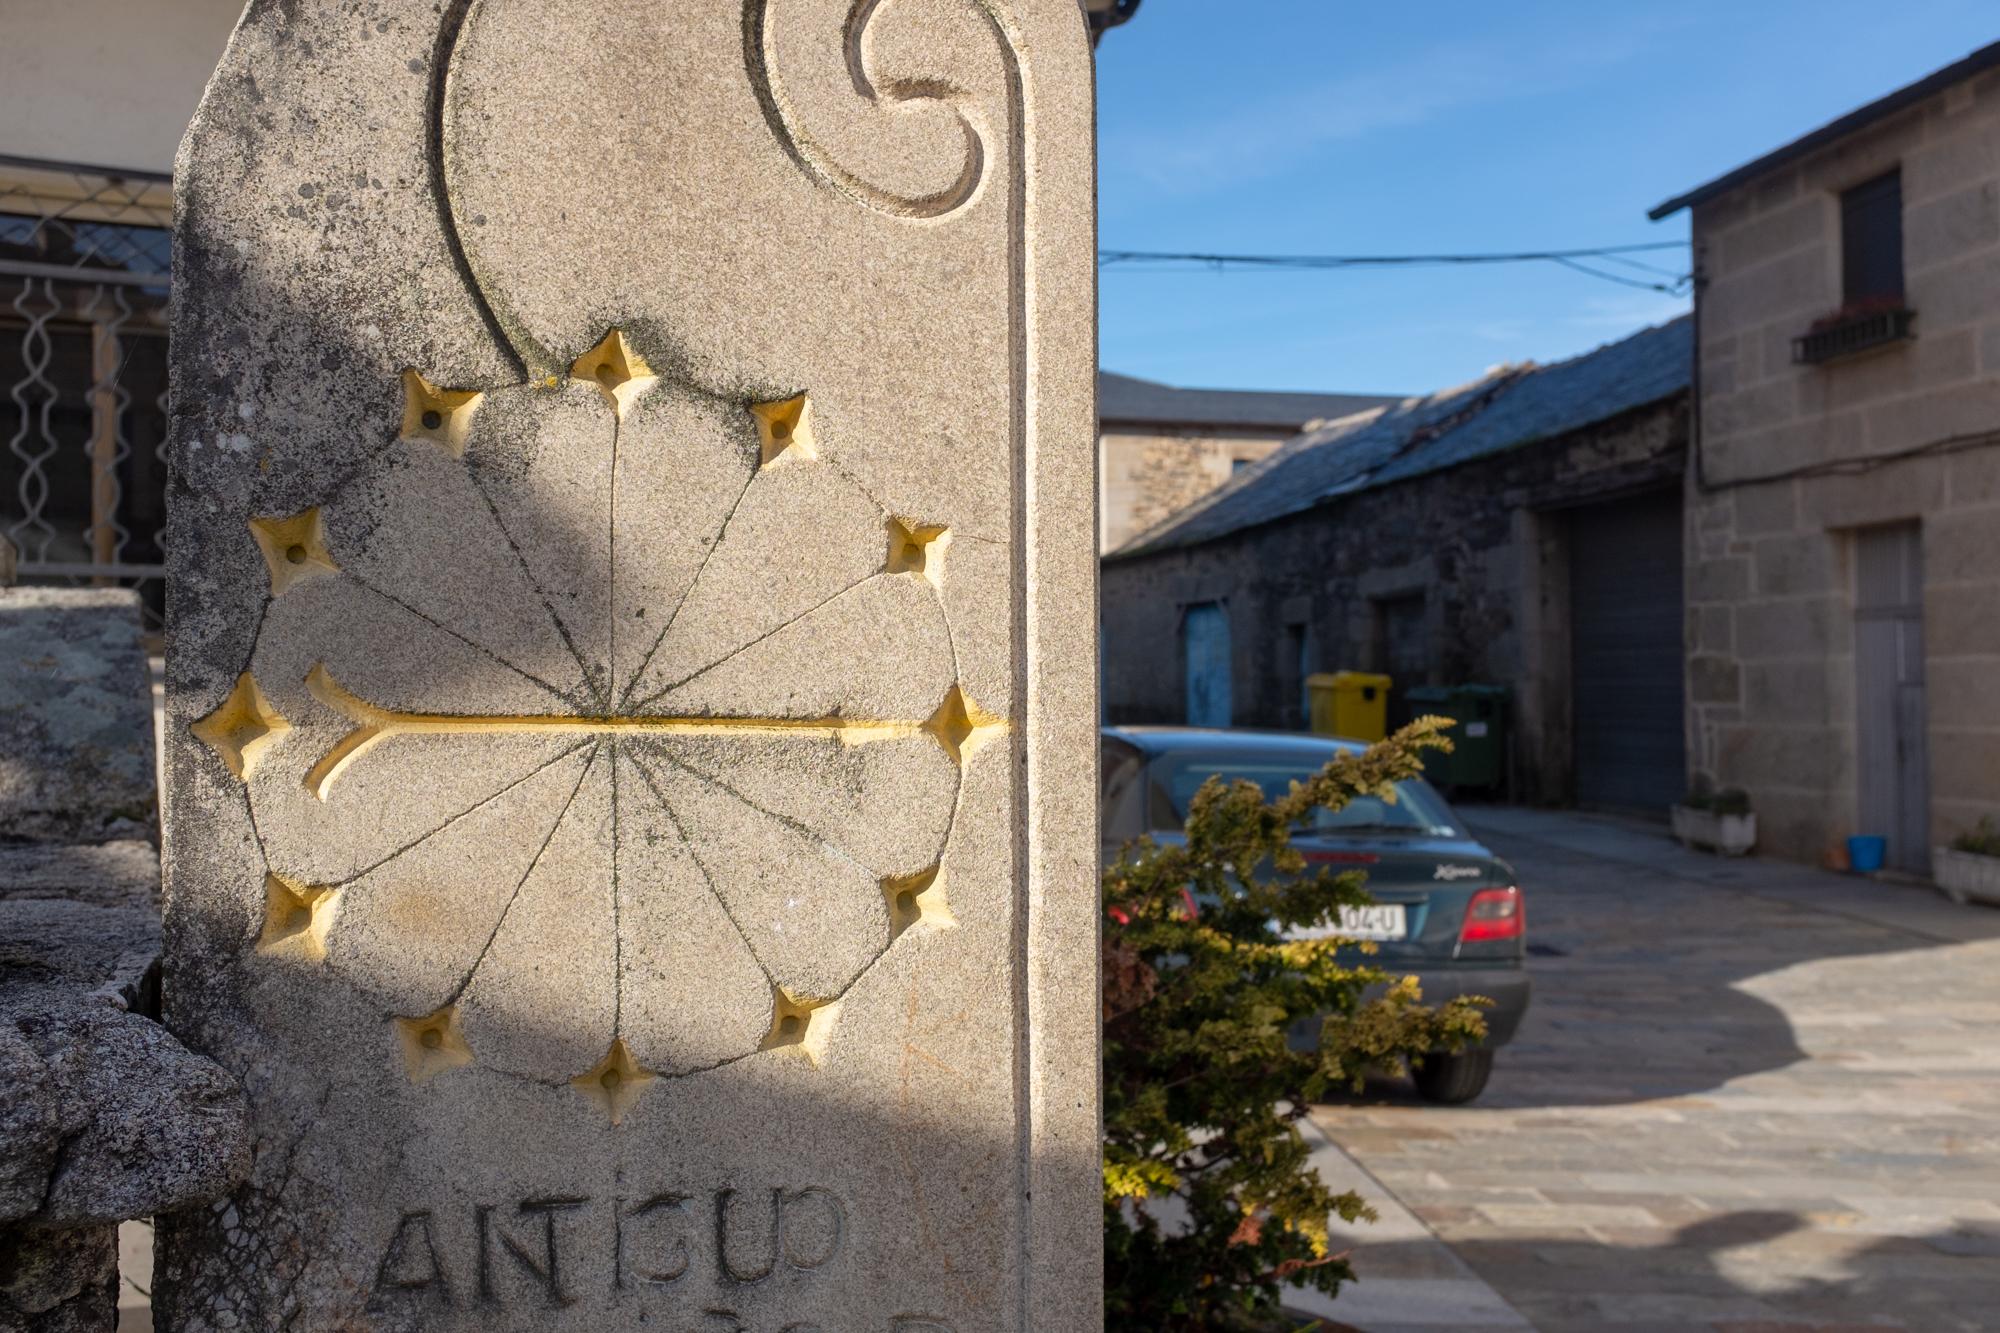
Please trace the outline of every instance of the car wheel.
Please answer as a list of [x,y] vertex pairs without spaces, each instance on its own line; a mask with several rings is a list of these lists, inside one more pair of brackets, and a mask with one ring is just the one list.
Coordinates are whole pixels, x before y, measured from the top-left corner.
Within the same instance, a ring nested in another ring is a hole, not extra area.
[[1477,1098],[1485,1088],[1492,1072],[1494,1053],[1489,1049],[1478,1049],[1455,1054],[1434,1053],[1424,1057],[1421,1066],[1411,1070],[1419,1096],[1429,1102],[1446,1105],[1466,1104]]

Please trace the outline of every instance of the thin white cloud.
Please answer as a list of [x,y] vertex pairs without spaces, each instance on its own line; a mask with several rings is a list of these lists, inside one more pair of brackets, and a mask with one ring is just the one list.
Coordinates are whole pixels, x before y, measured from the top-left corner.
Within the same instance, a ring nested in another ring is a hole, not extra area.
[[1630,298],[1594,299],[1585,303],[1582,309],[1563,318],[1562,322],[1573,327],[1588,329],[1634,330],[1667,322],[1691,310],[1691,298],[1662,295],[1653,296],[1636,294]]
[[1195,125],[1182,122],[1109,135],[1101,146],[1106,166],[1172,195],[1206,192],[1304,167],[1316,152],[1334,145],[1439,121],[1459,112],[1528,95],[1542,95],[1587,81],[1610,68],[1643,55],[1670,20],[1650,15],[1624,27],[1559,44],[1512,50],[1456,44],[1439,45],[1403,61],[1358,70],[1241,102],[1232,112]]
[[1471,336],[1485,341],[1509,345],[1518,344],[1526,340],[1533,330],[1533,323],[1524,319],[1503,319],[1476,322],[1465,327],[1464,331]]
[[1310,153],[1326,145],[1425,123],[1462,106],[1503,95],[1506,85],[1490,60],[1467,52],[1436,52],[1417,69],[1389,68],[1346,76],[1253,101],[1191,133],[1149,133],[1117,146],[1120,161],[1157,186],[1195,190],[1213,188],[1295,167]]

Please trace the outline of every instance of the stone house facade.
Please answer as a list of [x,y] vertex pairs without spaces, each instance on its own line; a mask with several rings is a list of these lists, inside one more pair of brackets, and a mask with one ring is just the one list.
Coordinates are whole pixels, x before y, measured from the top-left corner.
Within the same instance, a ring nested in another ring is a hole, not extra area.
[[[1229,711],[1228,725],[1299,729],[1306,724],[1305,676],[1341,668],[1386,671],[1402,685],[1486,682],[1514,691],[1510,786],[1517,799],[1563,802],[1578,796],[1577,717],[1589,718],[1589,699],[1624,685],[1595,679],[1577,690],[1578,641],[1611,640],[1619,627],[1579,625],[1569,574],[1578,543],[1630,529],[1632,512],[1665,513],[1657,572],[1673,602],[1655,621],[1649,669],[1671,689],[1681,672],[1678,533],[1688,416],[1689,326],[1684,319],[1558,366],[1502,368],[1474,383],[1352,417],[1305,434],[1180,515],[1105,559],[1102,576],[1104,693],[1108,722],[1139,724],[1188,722],[1190,673],[1199,669],[1189,626],[1208,619],[1223,626]],[[1661,704],[1668,783],[1681,786],[1679,692]]]
[[1888,837],[1892,866],[1922,873],[1931,847],[2000,812],[2000,139],[2000,43],[1654,210],[1655,218],[1690,208],[1697,273],[1698,405],[1688,496],[1689,749],[1696,778],[1752,794],[1764,850],[1800,859],[1838,858],[1853,833]]
[[1100,452],[1099,456],[1100,550],[1110,552],[1228,482],[1237,470],[1265,457],[1315,421],[1335,419],[1397,401],[1393,396],[1187,389],[1104,371],[1099,377]]

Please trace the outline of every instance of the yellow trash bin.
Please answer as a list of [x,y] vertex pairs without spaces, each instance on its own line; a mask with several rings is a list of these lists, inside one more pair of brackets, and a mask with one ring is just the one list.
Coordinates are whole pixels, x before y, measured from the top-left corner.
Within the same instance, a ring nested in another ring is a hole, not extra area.
[[1308,677],[1310,700],[1311,728],[1316,733],[1366,741],[1379,741],[1386,736],[1387,696],[1393,680],[1385,675],[1348,671],[1314,674]]

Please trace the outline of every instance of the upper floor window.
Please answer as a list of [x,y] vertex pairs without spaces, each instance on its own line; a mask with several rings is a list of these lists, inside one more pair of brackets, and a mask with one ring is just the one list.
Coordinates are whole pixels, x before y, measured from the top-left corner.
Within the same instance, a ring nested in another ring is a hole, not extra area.
[[1841,196],[1843,264],[1843,303],[1847,306],[1899,303],[1904,295],[1902,202],[1900,170],[1894,170],[1847,190]]

